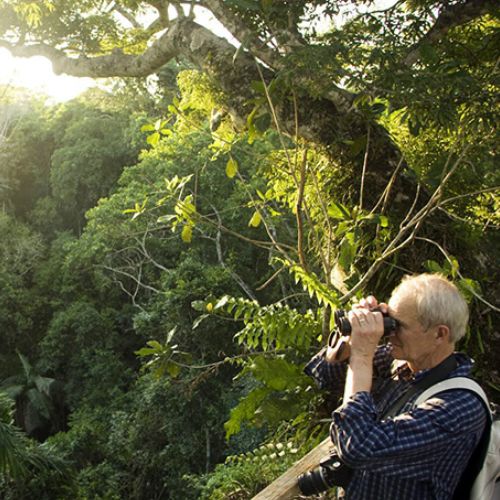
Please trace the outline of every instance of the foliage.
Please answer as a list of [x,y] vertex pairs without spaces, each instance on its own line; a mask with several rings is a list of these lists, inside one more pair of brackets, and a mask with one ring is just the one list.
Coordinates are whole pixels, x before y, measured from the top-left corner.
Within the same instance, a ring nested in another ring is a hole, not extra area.
[[64,395],[61,383],[52,378],[42,376],[36,371],[22,354],[17,352],[24,372],[21,376],[13,376],[1,382],[0,389],[16,402],[16,420],[29,436],[43,440],[50,434],[62,429],[65,425],[64,404]]
[[297,364],[293,364],[282,358],[268,359],[263,356],[257,356],[240,372],[239,377],[251,375],[258,385],[242,398],[237,406],[232,409],[229,420],[225,423],[226,435],[227,439],[241,430],[241,424],[250,422],[254,425],[261,426],[265,423],[271,428],[276,428],[282,421],[291,421],[301,413],[309,398],[304,390],[310,382]]
[[241,455],[229,456],[224,463],[217,466],[214,472],[208,477],[196,480],[193,477],[193,486],[201,488],[200,499],[220,500],[229,498],[234,499],[246,499],[255,496],[270,480],[284,472],[300,457],[298,450],[294,447],[292,442],[284,443],[274,443],[270,442],[256,449]]
[[0,391],[0,489],[10,481],[26,480],[29,475],[36,473],[52,472],[58,479],[60,483],[65,483],[70,477],[67,463],[54,453],[53,449],[46,445],[35,444],[30,440],[18,428],[13,425],[13,403],[4,393]]
[[[0,400],[5,446],[0,494],[4,498],[61,498],[247,498],[288,467],[295,457],[281,449],[258,448],[263,443],[293,442],[301,455],[321,438],[329,412],[300,369],[330,331],[332,311],[370,292],[385,298],[404,273],[428,270],[445,273],[462,288],[471,306],[471,326],[463,347],[479,358],[479,372],[493,392],[499,389],[498,343],[494,336],[498,217],[497,120],[498,22],[489,2],[398,2],[381,10],[371,2],[281,2],[242,0],[204,2],[240,43],[238,50],[192,20],[198,11],[183,10],[177,2],[9,1],[0,1],[0,44],[23,56],[41,52],[54,60],[56,71],[97,76],[145,76],[157,72],[156,82],[114,80],[114,95],[92,91],[74,102],[51,106],[14,93],[2,96],[0,128],[0,231],[0,280],[1,378],[13,376],[20,370],[16,349],[23,353],[24,390],[47,420],[54,423],[47,399],[55,379],[63,383],[69,409],[68,427],[47,439],[48,448],[38,448],[11,425],[9,405]],[[50,448],[57,458],[74,463],[74,479],[61,482],[57,469],[39,467],[25,455]],[[23,469],[33,474],[22,484],[11,481]]]

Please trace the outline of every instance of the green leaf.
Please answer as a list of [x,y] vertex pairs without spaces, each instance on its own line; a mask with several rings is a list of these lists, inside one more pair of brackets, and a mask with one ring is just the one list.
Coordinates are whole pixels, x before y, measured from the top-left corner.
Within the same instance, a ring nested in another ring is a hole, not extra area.
[[198,300],[196,300],[191,302],[191,306],[195,311],[204,312],[206,309],[206,301]]
[[[260,80],[254,80],[250,82],[250,87],[256,92],[260,94],[265,95],[265,88],[264,83]],[[254,108],[253,114],[256,110]]]
[[208,314],[204,314],[196,318],[196,319],[193,323],[192,330],[194,330],[206,319],[210,317],[210,315]]
[[228,303],[230,298],[228,295],[224,295],[216,304],[214,307],[214,309],[218,309],[223,307]]
[[143,347],[143,348],[140,349],[136,351],[133,353],[140,357],[150,356],[158,353],[158,350],[156,349]]
[[348,209],[346,207],[339,203],[332,202],[328,207],[328,215],[334,219],[336,219],[345,220],[350,218],[350,213]]
[[356,250],[357,246],[354,239],[354,233],[351,232],[346,234],[341,243],[340,251],[338,261],[339,265],[343,268],[345,272],[349,271],[356,254]]
[[151,341],[147,341],[146,344],[151,347],[157,351],[161,351],[163,350],[163,346],[156,340],[149,340]]
[[441,266],[436,262],[432,260],[428,260],[424,262],[424,267],[430,272],[437,273],[446,274]]
[[248,224],[248,226],[254,227],[258,227],[260,224],[262,220],[262,217],[259,211],[255,211],[253,215]]
[[192,239],[193,227],[189,224],[185,224],[183,228],[181,234],[181,238],[184,243],[191,243]]
[[170,361],[170,362],[167,363],[166,368],[169,374],[172,378],[177,378],[181,371],[181,367],[176,363]]
[[270,392],[269,388],[264,388],[260,387],[253,390],[245,397],[241,399],[238,405],[231,410],[229,421],[225,422],[224,427],[226,431],[226,439],[229,439],[233,435],[239,432],[244,421],[253,419],[258,408],[261,403]]
[[170,223],[173,219],[177,219],[178,216],[173,214],[168,214],[166,215],[165,215],[158,217],[157,222],[161,224],[166,224]]
[[54,388],[58,385],[55,379],[48,377],[43,377],[39,375],[35,375],[33,380],[37,389],[40,393],[44,394],[49,397]]
[[459,265],[458,261],[454,256],[450,255],[449,257],[449,261],[447,261],[447,267],[452,278],[456,278],[458,274],[459,270]]
[[366,149],[367,140],[367,136],[366,135],[362,135],[349,142],[350,145],[351,153],[355,156]]
[[177,330],[177,326],[173,327],[175,328],[170,329],[168,333],[167,334],[167,338],[165,342],[166,344],[170,344]]
[[304,386],[308,381],[307,377],[303,374],[301,367],[295,364],[290,363],[281,358],[272,359],[260,356],[255,358],[250,368],[256,379],[262,382],[268,387],[273,390],[282,391],[286,389]]
[[25,375],[27,380],[31,382],[32,381],[33,373],[33,369],[31,365],[25,356],[24,356],[19,352],[17,352],[18,356],[21,361]]
[[230,157],[227,163],[226,168],[226,173],[227,177],[232,178],[234,178],[238,172],[238,164],[236,160],[232,157]]
[[461,292],[464,296],[468,303],[469,302],[474,299],[474,294],[481,294],[481,288],[479,282],[468,278],[462,278],[456,283]]
[[149,144],[154,147],[155,146],[157,145],[160,139],[160,133],[158,132],[154,132],[154,133],[148,136],[146,140],[148,144]]
[[179,200],[175,206],[174,210],[177,214],[186,219],[190,219],[192,215],[196,213],[196,208],[193,203],[193,196],[188,194],[183,200]]

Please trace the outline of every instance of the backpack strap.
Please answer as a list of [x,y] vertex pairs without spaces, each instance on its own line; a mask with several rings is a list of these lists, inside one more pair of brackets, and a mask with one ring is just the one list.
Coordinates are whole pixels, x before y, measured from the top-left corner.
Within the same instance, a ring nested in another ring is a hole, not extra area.
[[451,354],[439,364],[431,369],[417,382],[413,384],[382,414],[382,419],[397,416],[409,400],[429,388],[434,386],[447,377],[457,368],[458,364],[454,354]]
[[431,398],[437,394],[448,390],[461,389],[469,390],[479,396],[484,403],[487,409],[491,420],[491,414],[489,400],[486,394],[480,385],[472,379],[465,377],[452,377],[435,384],[424,391],[419,395],[414,404],[416,406]]
[[482,401],[487,410],[489,421],[486,425],[481,437],[469,460],[467,465],[462,474],[453,496],[453,500],[461,500],[471,498],[479,498],[483,499],[483,496],[478,497],[472,494],[476,479],[480,475],[487,452],[490,438],[491,427],[493,416],[491,412],[488,398],[481,386],[472,379],[465,377],[452,377],[436,384],[423,391],[416,400],[414,404],[416,406],[426,401],[439,393],[450,390],[465,389],[477,395]]

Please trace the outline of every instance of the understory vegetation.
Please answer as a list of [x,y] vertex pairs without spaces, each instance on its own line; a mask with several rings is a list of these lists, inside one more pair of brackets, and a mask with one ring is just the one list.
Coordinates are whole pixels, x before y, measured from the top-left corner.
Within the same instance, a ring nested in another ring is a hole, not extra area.
[[[0,87],[0,497],[6,499],[250,499],[327,436],[329,415],[339,401],[321,392],[302,372],[304,364],[325,342],[333,325],[332,312],[370,293],[385,299],[404,274],[438,271],[453,280],[466,296],[472,313],[468,333],[459,347],[476,359],[475,374],[494,401],[500,397],[498,299],[499,170],[498,165],[498,20],[489,12],[447,28],[446,36],[419,46],[416,34],[429,27],[430,2],[413,2],[413,10],[359,16],[323,34],[302,32],[308,43],[283,55],[283,60],[250,60],[260,72],[238,83],[197,65],[184,54],[162,66],[155,80],[114,78],[104,90],[91,89],[74,100],[59,105],[12,87]],[[263,23],[279,26],[284,13],[308,20],[335,13],[335,2],[295,2],[275,2],[225,1],[227,12],[238,15],[252,33],[262,37]],[[21,9],[22,2],[0,2],[0,11],[11,13],[1,23],[13,23],[14,12],[37,36],[56,37],[58,2],[45,1],[31,11]],[[108,26],[109,36],[94,53],[101,54],[125,37],[95,16],[96,33]],[[344,90],[347,108],[325,106],[323,100]],[[138,29],[128,41],[131,54],[146,49]],[[230,52],[235,69],[254,42],[247,38],[247,47]],[[241,90],[240,108],[229,88],[252,88],[252,96]],[[114,2],[129,11],[143,2]],[[84,14],[86,2],[74,2]],[[215,52],[207,65],[218,63]]]

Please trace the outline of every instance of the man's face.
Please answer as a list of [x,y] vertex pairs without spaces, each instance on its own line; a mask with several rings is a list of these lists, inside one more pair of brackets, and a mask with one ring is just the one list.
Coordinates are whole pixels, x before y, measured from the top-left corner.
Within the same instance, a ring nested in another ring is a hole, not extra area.
[[418,320],[415,302],[412,296],[403,292],[392,297],[389,302],[389,315],[394,318],[399,322],[399,326],[394,335],[390,336],[390,341],[393,346],[392,354],[394,358],[408,361],[411,367],[415,367],[421,369],[426,367],[432,359],[437,347],[435,332],[437,327],[431,327],[426,330]]

